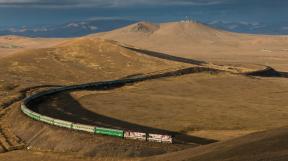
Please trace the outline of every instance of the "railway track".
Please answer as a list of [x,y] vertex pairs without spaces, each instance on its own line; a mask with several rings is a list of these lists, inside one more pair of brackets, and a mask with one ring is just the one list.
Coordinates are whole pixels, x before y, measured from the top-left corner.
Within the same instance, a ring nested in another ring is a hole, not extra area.
[[[36,100],[42,99],[44,97],[49,95],[53,95],[58,93],[70,91],[89,90],[105,90],[109,89],[118,88],[126,85],[145,81],[150,80],[179,76],[195,73],[208,72],[213,74],[228,71],[202,66],[195,66],[193,67],[185,68],[172,71],[167,70],[155,72],[152,72],[148,74],[139,74],[117,80],[99,82],[95,82],[77,85],[67,86],[55,88],[28,96],[21,104],[21,108],[24,113],[33,119],[39,121],[53,125],[71,129],[76,130],[84,131],[97,134],[108,135],[116,137],[120,137],[125,138],[134,138],[139,140],[139,136],[142,136],[141,140],[161,142],[167,142],[171,143],[175,142],[188,144],[194,142],[186,142],[182,140],[177,138],[174,133],[166,131],[166,133],[152,133],[145,131],[134,131],[130,129],[116,129],[119,127],[111,125],[112,128],[106,127],[97,127],[89,125],[86,125],[75,122],[71,122],[68,120],[63,120],[60,118],[52,118],[43,114],[36,113],[38,110],[33,109],[30,105]],[[255,73],[242,73],[242,75],[250,76],[254,76]],[[213,140],[205,142],[204,140],[204,144],[213,142]],[[130,134],[135,134],[135,137],[127,136]],[[270,71],[273,68],[267,68],[266,70]],[[166,140],[160,140],[163,138],[169,138]],[[113,128],[116,127],[114,130]]]
[[[123,138],[129,139],[142,140],[148,141],[165,143],[182,142],[177,139],[172,132],[160,133],[153,133],[145,131],[135,131],[132,129],[120,129],[105,127],[99,127],[72,122],[58,118],[53,118],[48,116],[44,114],[37,113],[38,110],[31,107],[35,100],[36,101],[41,99],[46,96],[53,95],[58,93],[70,91],[89,90],[105,90],[109,89],[118,88],[130,84],[151,80],[163,78],[180,76],[188,74],[206,72],[213,73],[217,73],[222,72],[221,70],[204,67],[199,66],[197,67],[191,67],[177,70],[173,71],[163,71],[153,72],[148,74],[142,75],[138,75],[131,78],[100,82],[96,82],[77,85],[67,86],[58,88],[54,88],[34,94],[25,98],[21,105],[21,109],[26,115],[35,120],[43,122],[52,125],[65,128],[82,131],[88,132],[96,134],[106,135]],[[110,126],[114,127],[113,125]]]
[[[122,78],[123,79],[109,81],[99,82],[95,82],[77,85],[67,86],[63,86],[59,88],[54,88],[38,93],[30,95],[25,99],[26,94],[33,90],[46,87],[57,87],[54,85],[44,85],[26,88],[20,91],[21,95],[0,105],[4,109],[8,107],[14,103],[24,99],[22,103],[22,110],[25,114],[31,117],[31,113],[28,114],[23,111],[26,108],[33,113],[36,113],[30,108],[29,104],[33,103],[33,101],[41,98],[45,96],[67,91],[93,89],[97,90],[113,88],[121,87],[127,84],[162,78],[178,76],[194,73],[207,72],[213,73],[224,72],[228,72],[223,70],[202,66],[208,63],[203,61],[199,61],[191,59],[183,58],[160,53],[154,52],[123,46],[124,47],[134,51],[140,53],[155,57],[172,61],[180,62],[199,66],[182,69],[175,69],[172,71],[169,69],[161,71],[153,72],[146,74],[137,74]],[[17,150],[18,149],[23,149],[25,146],[24,142],[11,132],[8,127],[4,126],[4,124],[1,124],[0,129],[0,144],[5,151]],[[260,76],[265,77],[269,76],[276,77],[283,77],[288,78],[288,74],[283,72],[279,72],[268,66],[266,69],[259,71],[247,73],[239,73],[247,76]],[[138,136],[144,136],[138,140],[147,140],[150,136],[148,133],[130,131],[128,132],[134,134]],[[84,125],[80,125],[77,130],[87,131],[87,128],[93,129],[94,127]],[[108,133],[105,128],[100,130],[102,130],[102,134],[106,134],[110,135],[108,128]],[[155,135],[155,137],[161,136],[161,134],[151,134],[151,136]],[[3,109],[0,113],[0,119],[2,120],[3,113],[2,115]],[[57,126],[68,127],[66,126],[62,126],[61,123]],[[43,116],[46,117],[46,124],[49,120],[47,122],[47,116]],[[129,138],[134,138],[130,136],[126,136]],[[156,138],[155,141],[160,142]],[[33,115],[33,120],[36,117]],[[125,136],[124,131],[122,136]],[[162,136],[167,137],[167,134]],[[66,120],[59,120],[64,122]],[[97,130],[95,127],[95,133]],[[40,116],[38,120],[40,120]],[[54,119],[53,124],[54,126]],[[113,129],[110,130],[113,131]]]

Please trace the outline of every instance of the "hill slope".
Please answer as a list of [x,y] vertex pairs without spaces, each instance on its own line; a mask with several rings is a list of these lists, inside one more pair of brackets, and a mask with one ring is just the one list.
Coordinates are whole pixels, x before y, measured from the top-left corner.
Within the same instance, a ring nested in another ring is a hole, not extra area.
[[76,82],[90,82],[100,80],[114,79],[133,74],[149,72],[177,67],[181,63],[176,63],[163,60],[138,54],[125,48],[119,46],[113,42],[100,39],[90,38],[81,38],[77,39],[68,40],[57,46],[48,48],[28,50],[0,59],[0,76],[3,82],[18,82],[18,84],[22,84],[25,82],[56,82],[61,83]]
[[147,159],[147,160],[168,161],[182,161],[186,160],[193,161],[245,161],[261,161],[265,160],[274,161],[284,161],[288,160],[288,128],[276,129],[264,132],[260,132],[252,134],[239,138],[233,140],[216,143],[205,146],[173,153],[165,155]]
[[28,49],[46,48],[49,47],[54,46],[58,44],[60,44],[65,40],[63,39],[54,39],[34,38],[22,37],[18,36],[14,36],[10,35],[11,36],[0,36],[0,58],[5,56],[10,55],[13,53]]
[[[91,38],[78,38],[65,41],[53,47],[29,50],[14,54],[0,59],[0,107],[8,107],[7,111],[1,110],[2,113],[6,112],[5,117],[0,115],[1,132],[5,128],[13,132],[36,151],[40,149],[56,152],[77,152],[77,155],[93,157],[134,157],[160,154],[185,148],[177,145],[163,145],[147,143],[139,145],[132,141],[127,141],[115,138],[96,136],[88,134],[75,132],[64,129],[53,127],[36,122],[23,115],[19,108],[19,104],[15,103],[9,107],[11,103],[19,101],[24,98],[23,91],[31,92],[37,89],[26,90],[27,87],[43,86],[50,85],[61,85],[76,84],[106,80],[112,80],[117,79],[131,75],[147,73],[174,68],[186,67],[186,65],[181,63],[173,62],[140,54],[120,46],[114,42],[101,39]],[[0,145],[0,152],[5,151]],[[150,150],[151,146],[155,149]],[[70,139],[63,139],[65,137]]]
[[59,85],[78,84],[86,82],[93,82],[97,81],[117,79],[131,75],[140,74],[187,66],[180,63],[168,61],[143,55],[135,53],[134,51],[124,48],[113,42],[94,38],[79,38],[64,41],[56,46],[47,48],[35,49],[28,50],[7,56],[0,59],[0,103],[1,101],[0,107],[8,102],[11,96],[15,95],[24,88],[33,86],[54,84]]

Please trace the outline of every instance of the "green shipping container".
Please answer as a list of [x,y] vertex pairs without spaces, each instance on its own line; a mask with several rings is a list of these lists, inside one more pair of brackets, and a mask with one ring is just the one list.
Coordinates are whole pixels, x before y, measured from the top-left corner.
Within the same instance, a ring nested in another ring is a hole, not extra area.
[[109,136],[122,137],[123,139],[124,135],[124,131],[122,130],[110,129],[106,128],[102,128],[96,127],[95,132],[96,134],[109,135]]

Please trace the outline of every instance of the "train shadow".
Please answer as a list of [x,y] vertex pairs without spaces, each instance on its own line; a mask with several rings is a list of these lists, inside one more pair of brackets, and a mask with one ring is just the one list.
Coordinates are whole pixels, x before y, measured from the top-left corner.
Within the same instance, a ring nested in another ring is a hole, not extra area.
[[175,144],[198,144],[203,145],[213,143],[218,141],[215,140],[193,136],[188,135],[177,132],[161,129],[150,127],[129,122],[92,112],[84,107],[76,100],[71,96],[69,92],[64,92],[56,95],[47,96],[40,99],[31,104],[31,108],[35,111],[41,114],[45,114],[47,116],[59,119],[70,121],[76,123],[86,124],[96,126],[111,128],[128,130],[140,132],[160,134],[167,135],[173,135]]
[[208,64],[204,61],[198,60],[186,58],[175,56],[163,53],[152,51],[140,49],[138,49],[131,47],[125,46],[121,46],[123,47],[136,52],[140,54],[144,54],[150,56],[159,58],[172,61],[180,62],[190,64],[199,65]]
[[[165,135],[172,135],[175,143],[184,144],[198,144],[203,145],[213,143],[218,141],[216,140],[187,135],[179,132],[172,131],[140,125],[133,123],[106,116],[90,111],[81,105],[78,101],[73,98],[69,92],[61,92],[61,93],[44,96],[34,100],[29,106],[34,111],[38,113],[58,119],[65,120],[76,123],[86,124],[96,126],[119,129],[128,130],[139,132],[159,134]],[[73,90],[98,90],[102,91],[105,90],[109,90],[122,87],[128,84],[135,83],[147,80],[150,80],[167,77],[172,77],[179,76],[187,74],[203,72],[216,73],[220,72],[220,71],[213,69],[201,67],[189,67],[191,68],[186,68],[175,71],[171,71],[157,74],[144,76],[140,74],[130,75],[126,79],[107,82],[97,86],[97,82],[93,83],[88,83],[92,85],[85,85],[82,87],[80,86]]]
[[[138,49],[131,47],[125,46],[121,46],[123,47],[136,52],[140,54],[143,54],[159,58],[172,61],[180,62],[189,64],[200,65],[207,64],[207,62],[199,60],[192,59],[175,56],[163,53],[152,51],[142,49]],[[245,74],[249,76],[268,77],[283,78],[288,78],[288,72],[286,72],[278,71],[272,68],[267,66],[267,68],[266,69],[254,72],[249,73]]]
[[251,76],[266,77],[284,78],[288,78],[288,72],[286,72],[278,71],[270,67],[265,68],[267,69],[262,70],[249,73],[248,73],[245,75]]

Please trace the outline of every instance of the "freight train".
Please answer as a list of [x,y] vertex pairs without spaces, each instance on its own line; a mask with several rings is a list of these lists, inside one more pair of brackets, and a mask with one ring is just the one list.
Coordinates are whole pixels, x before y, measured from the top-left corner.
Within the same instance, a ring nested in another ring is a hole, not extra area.
[[91,133],[96,134],[106,135],[116,137],[127,139],[141,140],[146,141],[156,142],[165,143],[173,143],[173,139],[172,136],[166,135],[157,134],[153,134],[138,132],[121,130],[108,128],[99,127],[70,122],[68,121],[57,119],[43,115],[37,113],[33,111],[26,107],[26,105],[22,103],[21,105],[21,109],[23,112],[25,114],[31,118],[37,121],[39,121],[52,125],[56,126],[70,129],[75,130],[87,132]]
[[39,121],[55,126],[92,133],[97,134],[107,135],[117,137],[128,139],[142,140],[147,141],[166,143],[173,143],[173,136],[171,135],[153,134],[133,131],[125,130],[113,129],[75,123],[63,120],[52,118],[35,112],[29,109],[29,105],[34,101],[42,97],[66,91],[82,90],[87,89],[94,89],[96,90],[113,88],[122,86],[126,84],[139,82],[147,80],[155,79],[159,78],[168,77],[178,76],[193,73],[206,72],[217,73],[221,71],[205,67],[190,67],[182,69],[168,72],[161,72],[156,74],[152,74],[140,75],[136,77],[109,81],[97,82],[89,83],[78,85],[67,86],[58,88],[54,88],[31,95],[24,99],[21,105],[21,109],[26,115],[35,120]]

